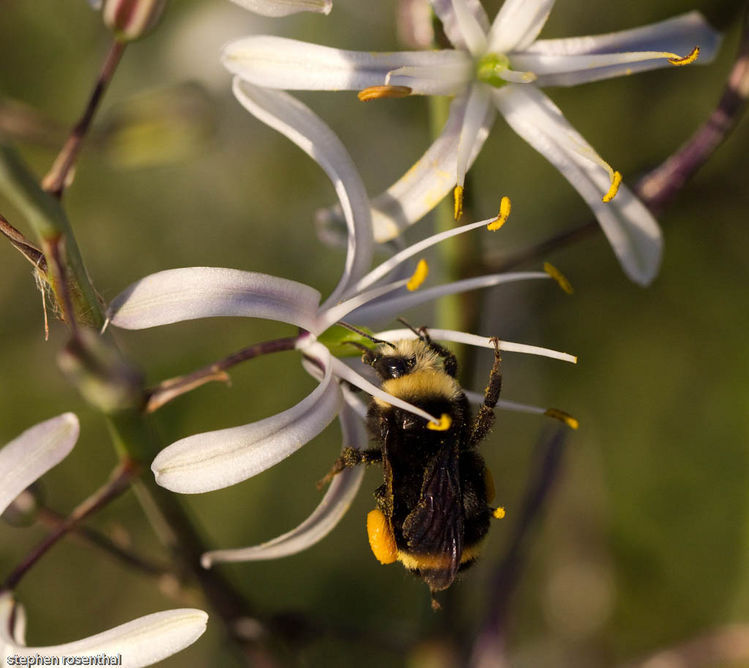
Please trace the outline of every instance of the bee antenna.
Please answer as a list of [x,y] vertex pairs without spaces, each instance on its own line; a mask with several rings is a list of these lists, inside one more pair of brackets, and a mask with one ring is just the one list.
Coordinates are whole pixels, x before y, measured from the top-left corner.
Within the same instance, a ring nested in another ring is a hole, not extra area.
[[421,340],[426,340],[426,328],[417,329],[414,327],[402,317],[398,317],[397,321],[401,323],[405,326],[411,331]]
[[350,324],[339,320],[337,324],[377,344],[383,344],[389,346],[394,349],[396,349],[396,346],[390,342],[379,339],[376,338],[364,331]]

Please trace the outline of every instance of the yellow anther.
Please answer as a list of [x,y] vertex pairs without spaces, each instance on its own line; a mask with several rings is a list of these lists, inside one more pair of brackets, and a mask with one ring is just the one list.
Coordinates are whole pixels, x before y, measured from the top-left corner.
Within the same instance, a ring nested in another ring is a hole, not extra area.
[[498,507],[493,511],[492,516],[496,519],[502,519],[506,516],[506,512],[504,507]]
[[452,421],[449,415],[443,412],[438,422],[431,422],[431,421],[427,423],[427,429],[437,431],[445,431],[449,429],[451,425]]
[[546,273],[555,280],[563,291],[568,294],[573,294],[574,290],[569,281],[555,266],[548,262],[544,262],[543,268]]
[[676,66],[682,66],[690,64],[694,62],[698,57],[700,52],[700,48],[696,45],[694,48],[687,56],[683,57],[675,56],[668,59],[669,63]]
[[429,270],[427,262],[423,259],[420,259],[415,270],[408,282],[406,286],[409,291],[414,291],[419,288],[427,277]]
[[501,228],[507,220],[511,211],[511,202],[509,197],[503,196],[501,199],[499,212],[497,218],[486,226],[489,231],[495,231]]
[[463,211],[463,196],[464,188],[460,185],[456,185],[454,189],[454,218],[457,222],[461,218]]
[[404,86],[377,85],[368,87],[362,90],[358,94],[359,101],[367,101],[385,98],[402,98],[411,94],[412,90],[410,87]]
[[385,564],[394,563],[397,559],[398,552],[393,533],[384,514],[378,508],[369,512],[367,516],[367,529],[368,537],[371,549],[374,555],[380,563]]
[[569,427],[574,430],[578,429],[579,425],[579,421],[567,413],[558,409],[550,408],[545,411],[544,415],[556,419],[564,423]]
[[603,196],[602,201],[606,203],[610,202],[616,195],[622,180],[622,174],[618,171],[614,171],[611,176],[611,184],[609,189],[605,195]]

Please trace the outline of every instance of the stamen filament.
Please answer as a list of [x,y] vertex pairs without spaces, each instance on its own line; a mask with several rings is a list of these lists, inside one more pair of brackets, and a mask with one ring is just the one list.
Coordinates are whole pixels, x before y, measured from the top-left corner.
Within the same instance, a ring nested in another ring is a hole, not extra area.
[[401,98],[409,96],[413,90],[410,87],[398,85],[377,85],[366,88],[358,92],[358,99],[364,102],[377,99],[390,98]]

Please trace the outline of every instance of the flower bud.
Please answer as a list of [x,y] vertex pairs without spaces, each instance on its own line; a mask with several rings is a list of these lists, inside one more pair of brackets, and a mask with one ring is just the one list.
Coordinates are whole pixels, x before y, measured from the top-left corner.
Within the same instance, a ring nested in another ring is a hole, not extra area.
[[138,39],[154,26],[160,17],[167,0],[105,0],[102,9],[104,23],[113,30],[120,40],[127,41]]

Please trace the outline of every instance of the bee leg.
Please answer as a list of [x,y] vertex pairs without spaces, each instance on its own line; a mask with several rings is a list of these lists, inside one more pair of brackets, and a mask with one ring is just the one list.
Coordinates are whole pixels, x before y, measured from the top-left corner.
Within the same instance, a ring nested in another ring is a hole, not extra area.
[[485,438],[494,423],[495,419],[494,409],[499,399],[502,384],[501,357],[498,339],[493,338],[492,342],[495,348],[494,362],[490,373],[489,382],[485,390],[483,403],[479,409],[471,427],[471,432],[468,443],[469,447],[474,447]]
[[424,342],[428,344],[430,348],[442,358],[445,372],[450,376],[454,378],[457,373],[457,358],[451,351],[439,344],[433,341],[429,335],[426,327],[422,327],[417,331],[420,337]]
[[318,489],[322,489],[325,485],[329,484],[336,475],[348,468],[352,468],[358,465],[363,464],[377,463],[382,461],[382,451],[378,448],[363,450],[347,447],[342,450],[340,455],[329,472],[317,484]]

